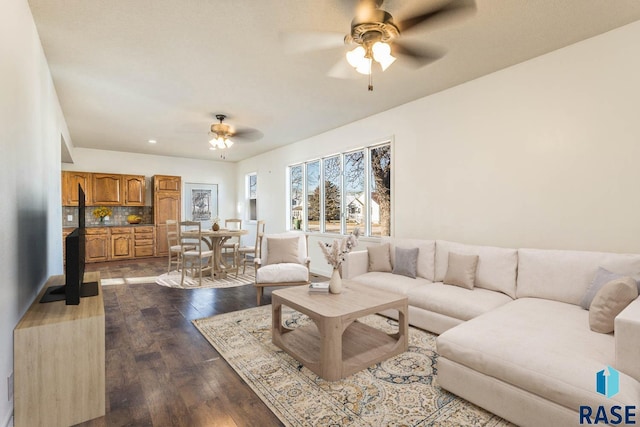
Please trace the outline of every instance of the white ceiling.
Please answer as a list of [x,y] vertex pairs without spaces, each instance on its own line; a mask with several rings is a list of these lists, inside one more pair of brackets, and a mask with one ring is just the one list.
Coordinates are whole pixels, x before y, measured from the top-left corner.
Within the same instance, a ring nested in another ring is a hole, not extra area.
[[[194,158],[220,160],[220,152],[208,150],[208,131],[216,113],[228,114],[228,124],[258,130],[263,137],[255,142],[238,144],[227,150],[226,161],[237,161],[306,138],[476,78],[640,19],[640,0],[476,0],[477,12],[465,20],[421,26],[400,37],[414,46],[444,47],[448,52],[442,59],[416,70],[402,57],[385,72],[373,74],[374,92],[367,92],[367,78],[335,79],[326,75],[337,61],[344,60],[345,46],[295,55],[286,52],[281,35],[303,30],[348,33],[356,0],[29,0],[74,146],[81,147]],[[399,20],[442,0],[387,0],[382,7]],[[148,144],[148,139],[157,139],[157,145]]]

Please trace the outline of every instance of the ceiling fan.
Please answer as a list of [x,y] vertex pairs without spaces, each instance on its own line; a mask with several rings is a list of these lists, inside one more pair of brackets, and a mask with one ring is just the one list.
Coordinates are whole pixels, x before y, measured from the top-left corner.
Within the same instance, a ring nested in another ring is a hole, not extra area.
[[[384,0],[358,0],[354,17],[351,22],[350,32],[343,39],[342,44],[351,45],[356,44],[355,48],[346,53],[346,58],[349,65],[359,73],[369,76],[369,91],[373,91],[372,76],[373,68],[377,63],[384,72],[396,59],[395,55],[407,57],[420,67],[443,57],[444,53],[441,49],[428,48],[424,47],[416,48],[399,40],[401,35],[422,24],[432,23],[443,20],[451,21],[469,13],[475,12],[475,0],[449,0],[437,6],[432,5],[418,14],[396,21],[391,14],[381,8]],[[328,74],[333,77],[346,77],[344,60],[340,60]],[[306,41],[311,40],[320,48],[330,47],[331,43],[328,38],[316,37],[307,37]],[[292,51],[298,51],[307,50],[294,41],[290,41],[288,46],[293,47]]]
[[[210,128],[210,134],[212,138],[209,142],[211,150],[230,148],[235,142],[241,143],[244,142],[252,142],[261,138],[262,134],[258,131],[254,129],[237,129],[223,122],[227,117],[225,114],[216,114],[215,116],[219,123],[212,124]],[[235,141],[231,140],[232,137]]]

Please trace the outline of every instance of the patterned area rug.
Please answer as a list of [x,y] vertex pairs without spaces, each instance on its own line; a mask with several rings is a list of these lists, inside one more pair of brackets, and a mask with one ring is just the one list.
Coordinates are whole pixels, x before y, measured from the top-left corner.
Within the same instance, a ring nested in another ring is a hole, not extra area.
[[234,274],[228,274],[227,278],[212,280],[210,276],[203,276],[202,281],[202,285],[199,285],[198,278],[196,277],[185,276],[184,286],[181,285],[181,273],[177,271],[173,271],[161,275],[150,281],[163,286],[175,288],[189,289],[196,288],[225,288],[241,286],[255,283],[254,269],[247,269],[245,274],[238,274],[237,279]]
[[[441,389],[436,382],[436,370],[435,335],[410,327],[409,351],[339,381],[331,382],[323,380],[271,343],[271,306],[269,305],[193,321],[196,327],[286,426],[509,426],[508,422]],[[359,320],[391,333],[397,331],[397,322],[374,314]],[[306,316],[283,306],[283,320],[288,327],[295,327],[311,322]]]

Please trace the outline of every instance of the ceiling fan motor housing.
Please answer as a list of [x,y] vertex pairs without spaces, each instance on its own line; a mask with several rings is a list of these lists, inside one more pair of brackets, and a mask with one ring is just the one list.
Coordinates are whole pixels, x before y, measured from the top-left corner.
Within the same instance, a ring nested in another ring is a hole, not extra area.
[[365,20],[354,18],[351,25],[351,33],[345,37],[345,43],[355,43],[366,46],[370,46],[377,41],[387,43],[401,34],[398,28],[394,23],[392,15],[385,11],[381,10],[374,10]]

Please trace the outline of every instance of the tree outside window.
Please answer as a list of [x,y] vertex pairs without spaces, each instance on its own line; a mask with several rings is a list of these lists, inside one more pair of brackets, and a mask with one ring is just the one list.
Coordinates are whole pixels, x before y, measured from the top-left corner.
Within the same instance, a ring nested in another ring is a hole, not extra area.
[[307,224],[306,231],[320,231],[320,161],[319,160],[307,164],[306,168],[307,196]]
[[371,230],[370,235],[375,236],[389,236],[391,223],[391,153],[390,144],[370,148],[371,191],[370,196],[370,218]]
[[342,176],[340,156],[328,158],[323,160],[324,168],[324,231],[328,233],[341,233],[341,189],[342,185],[341,174]]

